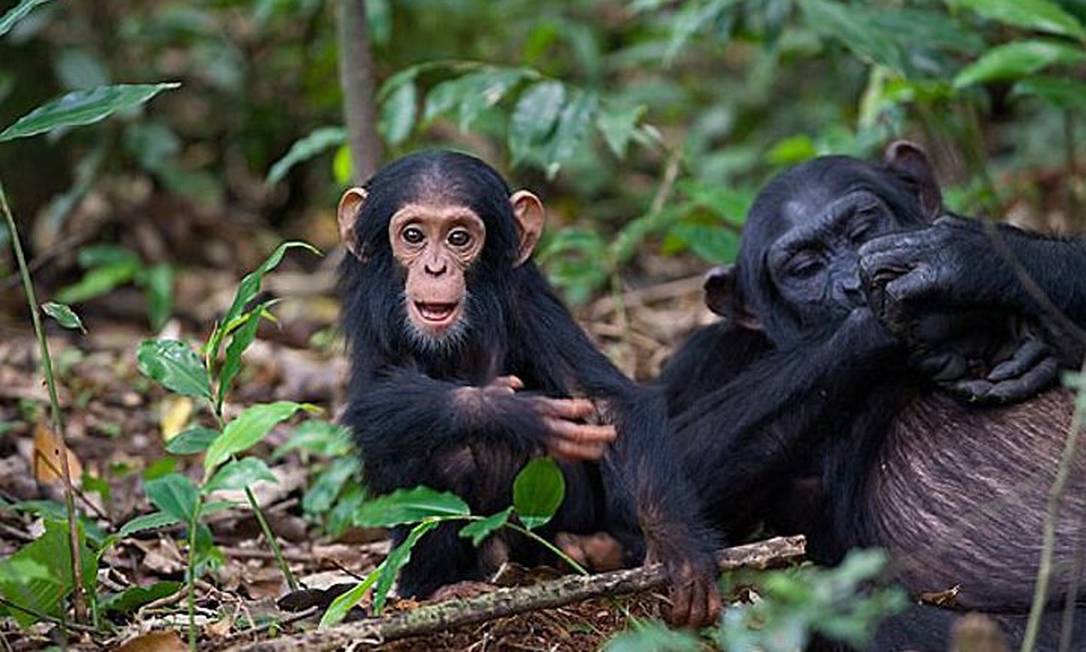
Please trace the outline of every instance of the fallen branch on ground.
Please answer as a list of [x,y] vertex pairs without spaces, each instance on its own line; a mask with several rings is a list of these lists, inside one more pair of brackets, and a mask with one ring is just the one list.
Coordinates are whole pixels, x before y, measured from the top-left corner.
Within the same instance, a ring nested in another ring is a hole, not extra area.
[[[662,564],[587,576],[573,575],[531,586],[504,588],[465,600],[451,600],[385,616],[346,623],[324,630],[242,645],[230,649],[242,652],[283,652],[297,650],[333,650],[350,643],[379,644],[412,636],[425,635],[536,610],[554,608],[591,598],[643,592],[664,587],[667,579]],[[745,568],[763,569],[796,560],[804,554],[806,540],[801,536],[776,538],[723,550],[717,553],[718,565],[721,571]]]

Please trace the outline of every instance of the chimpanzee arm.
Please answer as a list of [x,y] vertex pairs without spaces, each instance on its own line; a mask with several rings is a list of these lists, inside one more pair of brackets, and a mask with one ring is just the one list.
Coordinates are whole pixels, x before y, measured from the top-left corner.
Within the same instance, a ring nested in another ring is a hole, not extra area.
[[735,508],[730,503],[786,474],[788,464],[802,456],[821,429],[814,427],[832,414],[860,407],[856,404],[885,373],[897,373],[904,360],[904,351],[868,309],[855,309],[844,323],[823,338],[808,340],[775,350],[748,366],[730,382],[697,401],[674,421],[692,478],[701,487],[711,487],[714,510]]
[[606,482],[612,517],[636,519],[645,537],[649,555],[667,566],[672,583],[673,597],[672,621],[700,624],[721,607],[715,586],[716,570],[712,554],[717,540],[701,515],[700,500],[684,472],[671,432],[663,390],[657,387],[641,387],[627,378],[592,344],[551,290],[539,283],[523,306],[525,328],[530,329],[534,349],[530,353],[540,377],[568,379],[588,396],[602,401],[619,434],[605,463]]
[[[982,305],[1039,317],[1050,314],[1048,302],[1079,327],[1086,326],[1086,283],[1081,282],[1086,270],[1086,239],[1043,236],[1003,224],[987,226],[979,220],[943,217],[928,228],[885,236],[866,243],[860,251],[860,266],[873,307],[892,329],[904,326],[898,322],[913,319],[912,312],[936,305],[941,307]],[[1037,287],[1030,289],[1021,277],[1025,273]],[[1036,289],[1045,294],[1047,301],[1038,299]]]

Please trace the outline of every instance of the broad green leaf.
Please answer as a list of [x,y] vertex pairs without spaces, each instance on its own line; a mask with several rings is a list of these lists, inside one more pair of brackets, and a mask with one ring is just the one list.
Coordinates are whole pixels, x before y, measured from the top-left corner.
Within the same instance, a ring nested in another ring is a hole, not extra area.
[[62,127],[92,124],[105,118],[117,111],[126,109],[145,103],[163,90],[178,88],[180,83],[163,83],[157,84],[115,85],[68,93],[62,97],[32,111],[18,120],[0,134],[0,142],[32,136]]
[[520,80],[535,73],[528,69],[501,69],[489,67],[462,77],[463,92],[459,102],[458,123],[460,131],[467,131],[482,111],[497,104]]
[[154,265],[146,269],[143,274],[138,277],[144,287],[148,306],[148,314],[151,327],[153,331],[158,331],[164,326],[172,311],[173,305],[173,287],[174,271],[171,265],[162,263]]
[[557,172],[562,162],[570,158],[581,144],[587,134],[598,105],[598,96],[594,91],[579,91],[573,93],[569,101],[563,108],[550,145],[545,170],[548,177],[553,177]]
[[2,37],[14,27],[13,26],[37,7],[45,4],[52,0],[23,0],[0,18],[0,37]]
[[296,141],[284,156],[273,164],[268,173],[265,183],[274,184],[283,179],[292,167],[317,155],[331,148],[336,147],[346,142],[347,137],[346,130],[341,127],[322,127],[314,130],[304,137]]
[[669,231],[669,235],[678,238],[687,247],[702,259],[712,263],[729,263],[735,261],[739,247],[739,235],[730,229],[719,226],[694,223],[684,223],[676,225]]
[[196,487],[188,477],[177,473],[172,473],[144,483],[144,490],[150,501],[163,512],[172,516],[185,523],[190,522],[198,509],[199,493]]
[[602,652],[697,652],[703,649],[703,645],[700,639],[692,632],[681,630],[672,630],[659,623],[650,621],[642,624],[638,624],[634,630],[621,633],[613,638],[602,648]]
[[374,592],[373,605],[374,614],[379,615],[382,611],[389,593],[400,571],[410,560],[413,548],[424,535],[439,525],[437,522],[427,521],[418,524],[411,530],[403,542],[391,551],[380,567],[380,571]]
[[261,459],[249,456],[223,465],[202,488],[203,493],[208,494],[217,490],[232,490],[241,489],[262,480],[274,483],[278,482],[276,477]]
[[[71,546],[66,521],[46,519],[43,535],[0,562],[0,595],[14,603],[58,618],[65,607],[64,599],[72,592],[74,585],[71,567]],[[82,573],[85,582],[92,592],[97,575],[97,555],[86,544],[81,527],[77,537],[81,551]],[[10,610],[10,614],[21,626],[25,627],[37,621],[35,616],[16,610]],[[18,572],[33,569],[35,565],[46,569],[46,577],[34,570],[35,577],[24,577]]]
[[323,629],[337,624],[343,620],[351,609],[360,601],[377,580],[383,566],[378,566],[357,585],[352,589],[340,595],[333,600],[322,616],[317,629]]
[[619,158],[624,158],[628,142],[635,131],[638,123],[648,108],[644,105],[621,108],[601,111],[597,119],[596,124],[612,152]]
[[409,136],[414,125],[417,112],[418,93],[416,85],[411,81],[398,86],[381,105],[381,113],[378,125],[379,130],[390,145],[397,145],[403,142]]
[[130,282],[135,278],[140,269],[140,265],[138,261],[117,262],[95,267],[86,272],[82,278],[75,284],[61,289],[55,296],[58,301],[64,303],[79,303],[108,293],[117,287]]
[[355,525],[366,527],[390,527],[398,525],[415,523],[431,517],[460,516],[470,515],[470,508],[462,499],[451,493],[441,493],[427,487],[420,486],[410,489],[401,489],[387,495],[376,498],[363,504],[354,516]]
[[906,60],[904,52],[899,44],[874,27],[873,23],[867,19],[868,12],[857,6],[823,0],[800,0],[804,15],[811,27],[822,37],[837,40],[863,60],[880,64],[900,73],[906,72]]
[[272,458],[279,459],[292,450],[301,449],[311,453],[328,457],[334,457],[347,455],[353,450],[353,446],[349,429],[344,426],[319,419],[312,419],[299,425],[291,437],[274,451]]
[[168,453],[175,455],[191,455],[205,451],[220,433],[216,430],[202,426],[193,426],[181,432],[167,442],[165,448]]
[[972,10],[986,18],[1017,27],[1068,36],[1080,39],[1086,38],[1086,30],[1079,21],[1056,3],[1049,0],[947,0],[951,5]]
[[140,264],[140,259],[136,253],[124,247],[111,244],[98,244],[81,248],[77,254],[77,263],[84,269],[126,263],[136,265]]
[[322,514],[330,509],[345,485],[356,473],[359,467],[359,462],[356,457],[348,455],[333,460],[329,466],[320,473],[303,496],[302,503],[303,511],[308,514]]
[[543,147],[551,136],[560,115],[565,97],[565,86],[559,81],[543,81],[533,85],[521,95],[515,106],[509,127],[508,144],[514,166],[528,158],[534,149]]
[[100,608],[106,612],[122,614],[130,613],[145,605],[155,601],[175,594],[185,585],[180,581],[160,581],[146,587],[136,586],[128,588],[123,591],[104,598],[100,603]]
[[40,306],[43,312],[55,320],[64,328],[75,330],[77,329],[86,334],[86,331],[78,315],[68,306],[61,303],[53,302],[46,302]]
[[552,458],[538,458],[529,462],[518,474],[514,482],[514,507],[521,522],[529,529],[535,529],[549,522],[560,506],[564,498],[565,490],[565,480],[560,468]]
[[246,275],[240,282],[233,301],[220,323],[213,332],[208,343],[208,350],[213,358],[218,357],[222,340],[233,323],[242,313],[246,306],[256,295],[260,288],[263,276],[278,266],[287,250],[293,248],[303,248],[321,256],[320,251],[308,243],[300,241],[288,241],[280,244],[272,254],[255,270]]
[[221,405],[224,401],[233,383],[241,369],[241,361],[243,353],[255,340],[263,312],[273,301],[268,301],[242,316],[244,322],[232,332],[230,341],[226,349],[225,358],[219,373],[219,382],[217,394],[217,401]]
[[209,477],[214,470],[231,456],[244,451],[261,441],[275,425],[291,417],[300,409],[313,410],[312,406],[288,401],[280,401],[275,403],[254,405],[248,408],[226,425],[221,436],[214,440],[208,449],[204,461],[205,477]]
[[182,520],[171,514],[159,511],[154,513],[138,516],[130,520],[121,527],[118,533],[121,537],[126,537],[142,531],[174,525]]
[[1066,109],[1080,109],[1086,106],[1086,83],[1073,79],[1039,76],[1023,79],[1017,82],[1012,89],[1012,95],[1017,97],[1026,96],[1035,96],[1055,106]]
[[140,344],[137,354],[138,366],[141,373],[174,392],[187,396],[212,398],[211,392],[204,363],[186,343],[178,340],[146,340]]
[[956,88],[962,88],[970,85],[994,81],[1019,78],[1039,71],[1052,65],[1071,65],[1080,64],[1086,61],[1086,50],[1080,47],[1053,40],[1021,40],[996,47],[989,50],[977,60],[960,71],[954,79],[953,84]]
[[463,538],[470,538],[474,546],[479,546],[490,534],[506,525],[513,511],[513,507],[511,506],[502,511],[478,521],[474,521],[463,527],[459,532],[459,536]]

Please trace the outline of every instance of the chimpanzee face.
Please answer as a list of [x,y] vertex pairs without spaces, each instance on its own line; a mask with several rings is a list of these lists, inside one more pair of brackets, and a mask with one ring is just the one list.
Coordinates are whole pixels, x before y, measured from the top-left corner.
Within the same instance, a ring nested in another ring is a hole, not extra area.
[[858,249],[867,241],[890,232],[924,227],[942,212],[941,195],[925,153],[917,146],[902,140],[889,145],[882,165],[842,156],[820,157],[782,172],[762,189],[749,212],[736,265],[711,271],[705,282],[706,302],[713,311],[746,328],[764,329],[771,340],[779,344],[792,340],[814,328],[833,327],[853,309],[865,305],[858,269]]
[[796,203],[791,209],[795,214],[788,217],[793,225],[770,246],[765,259],[770,278],[782,300],[798,313],[846,312],[863,304],[864,300],[858,273],[858,250],[864,242],[894,230],[897,222],[887,204],[875,192],[860,189],[850,192],[824,205],[812,206]]
[[391,257],[390,277],[396,277],[402,291],[402,310],[411,340],[425,348],[455,346],[465,332],[472,313],[469,304],[473,284],[485,282],[487,278],[506,273],[527,260],[539,238],[544,218],[544,208],[535,194],[522,190],[511,194],[501,177],[484,163],[470,156],[448,152],[426,152],[403,158],[376,175],[367,186],[348,189],[342,198],[338,209],[341,234],[349,251],[367,266],[373,257]]

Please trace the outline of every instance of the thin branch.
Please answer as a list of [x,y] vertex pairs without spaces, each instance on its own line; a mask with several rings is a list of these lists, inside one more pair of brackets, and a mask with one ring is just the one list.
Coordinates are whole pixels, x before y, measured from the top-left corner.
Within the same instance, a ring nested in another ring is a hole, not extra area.
[[0,604],[9,609],[13,609],[30,615],[39,620],[45,622],[49,622],[65,628],[84,633],[93,634],[100,634],[101,632],[93,627],[76,623],[67,623],[62,619],[45,613],[33,608],[23,606],[0,596]]
[[[663,565],[655,564],[638,568],[587,576],[573,575],[531,586],[499,589],[467,600],[454,600],[423,606],[413,610],[339,625],[325,630],[230,648],[244,652],[281,652],[299,650],[333,650],[352,643],[380,644],[403,638],[429,634],[537,610],[554,608],[596,597],[638,593],[658,589],[666,585],[667,577]],[[762,569],[792,562],[802,557],[805,549],[805,540],[803,536],[779,537],[756,543],[727,549],[717,553],[718,567],[723,571],[744,567]]]

